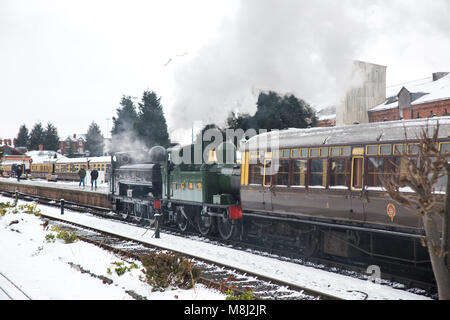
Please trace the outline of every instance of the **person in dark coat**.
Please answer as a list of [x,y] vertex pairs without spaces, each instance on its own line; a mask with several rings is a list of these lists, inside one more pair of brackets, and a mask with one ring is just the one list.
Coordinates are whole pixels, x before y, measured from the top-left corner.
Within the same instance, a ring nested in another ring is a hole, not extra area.
[[91,190],[93,190],[95,184],[95,190],[97,189],[97,185],[98,171],[95,169],[91,171]]
[[16,170],[17,181],[20,182],[20,178],[22,174],[22,165],[17,165]]
[[85,187],[85,183],[86,171],[83,166],[78,172],[78,174],[80,178],[79,186],[81,186],[81,184],[83,184],[83,188]]

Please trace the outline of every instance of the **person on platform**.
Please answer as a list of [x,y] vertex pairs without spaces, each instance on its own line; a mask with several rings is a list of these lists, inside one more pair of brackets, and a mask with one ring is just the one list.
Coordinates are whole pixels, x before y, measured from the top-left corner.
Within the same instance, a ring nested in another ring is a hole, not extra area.
[[95,185],[95,190],[97,189],[97,185],[98,171],[95,169],[91,171],[91,190],[93,190]]
[[17,165],[16,170],[17,181],[20,182],[20,178],[22,174],[22,167],[23,169],[22,165]]
[[79,186],[83,185],[83,189],[85,187],[85,183],[86,171],[83,166],[78,172],[79,178],[80,176]]

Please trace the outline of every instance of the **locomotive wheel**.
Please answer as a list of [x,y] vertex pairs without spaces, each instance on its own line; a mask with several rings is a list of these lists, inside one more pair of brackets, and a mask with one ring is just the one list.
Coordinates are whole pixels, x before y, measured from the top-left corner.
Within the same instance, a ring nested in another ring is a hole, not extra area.
[[127,220],[129,217],[129,208],[126,204],[121,208],[120,213],[120,214],[123,220]]
[[228,240],[232,238],[234,234],[237,229],[237,224],[234,220],[230,219],[228,215],[228,210],[223,216],[219,217],[217,217],[217,225],[220,236],[225,240]]
[[127,212],[122,212],[124,211],[120,212],[120,214],[123,220],[127,220],[127,217],[128,219],[129,213]]
[[135,210],[133,217],[136,222],[140,222],[142,219],[142,214],[143,216],[142,212],[136,212]]
[[199,231],[201,235],[206,236],[212,235],[215,231],[215,221],[214,217],[209,215],[210,214],[204,213],[203,212],[198,216],[198,221],[197,223]]
[[185,216],[181,211],[181,209],[178,209],[177,211],[176,222],[180,231],[185,232],[188,228],[189,222],[187,218]]

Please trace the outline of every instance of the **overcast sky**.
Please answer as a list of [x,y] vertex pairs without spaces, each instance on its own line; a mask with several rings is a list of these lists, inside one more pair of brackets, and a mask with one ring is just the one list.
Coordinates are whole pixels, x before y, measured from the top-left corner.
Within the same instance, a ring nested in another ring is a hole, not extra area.
[[312,103],[326,105],[338,100],[349,84],[347,73],[352,58],[387,66],[387,84],[392,85],[426,77],[437,71],[450,71],[450,0],[417,1],[411,0],[325,0],[313,1],[291,0],[151,0],[134,1],[90,0],[0,0],[0,138],[15,138],[22,123],[30,130],[37,121],[55,124],[62,139],[73,133],[85,133],[92,121],[98,122],[105,136],[112,123],[122,95],[132,95],[139,100],[145,89],[154,90],[161,96],[172,139],[181,141],[191,126],[209,122],[222,124],[230,111],[254,112],[256,95],[262,90],[272,89],[284,93],[289,92]]

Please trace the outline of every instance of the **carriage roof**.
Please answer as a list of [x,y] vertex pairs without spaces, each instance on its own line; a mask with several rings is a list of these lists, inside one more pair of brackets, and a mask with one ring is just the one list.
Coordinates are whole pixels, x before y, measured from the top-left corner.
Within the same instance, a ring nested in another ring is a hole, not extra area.
[[439,123],[439,139],[444,139],[450,137],[450,117],[437,117],[435,118],[393,121],[362,124],[338,127],[299,129],[291,129],[269,132],[257,135],[249,139],[244,146],[244,151],[264,149],[267,150],[272,150],[295,147],[314,147],[338,145],[378,144],[405,141],[405,136],[409,140],[417,140],[422,130],[428,126],[429,135],[433,134],[436,124]]

